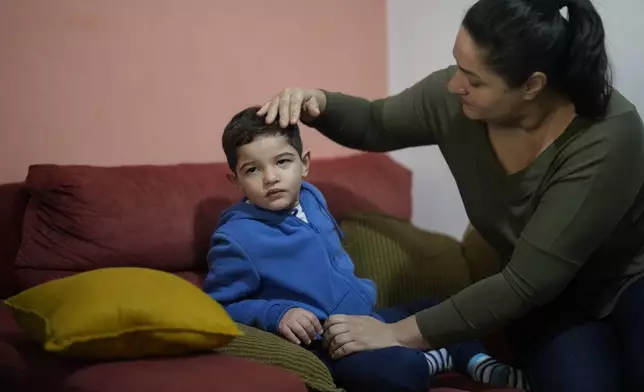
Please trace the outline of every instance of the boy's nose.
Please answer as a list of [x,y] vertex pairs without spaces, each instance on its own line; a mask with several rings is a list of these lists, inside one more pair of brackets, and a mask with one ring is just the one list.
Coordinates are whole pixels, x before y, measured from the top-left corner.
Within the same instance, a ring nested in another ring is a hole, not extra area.
[[266,170],[265,173],[264,178],[264,182],[268,184],[272,184],[278,181],[280,179],[279,178],[277,174],[274,170]]

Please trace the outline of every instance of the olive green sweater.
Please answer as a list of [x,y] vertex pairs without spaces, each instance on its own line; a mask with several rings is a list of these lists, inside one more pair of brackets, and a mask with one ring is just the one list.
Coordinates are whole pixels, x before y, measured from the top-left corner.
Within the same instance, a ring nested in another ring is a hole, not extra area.
[[558,297],[569,299],[599,319],[610,313],[618,296],[631,282],[644,273],[644,127],[635,107],[616,91],[612,95],[607,116],[599,122],[576,117],[563,134],[523,171],[508,175],[498,161],[489,141],[485,124],[465,118],[459,97],[448,94],[447,83],[455,69],[450,67],[434,73],[410,88],[394,96],[372,102],[338,93],[326,92],[327,105],[323,115],[310,124],[339,144],[356,149],[381,152],[421,145],[438,145],[457,183],[470,221],[484,239],[498,251],[506,263],[502,272],[474,284],[440,304],[417,314],[416,319],[424,338],[435,347],[459,340],[483,335]]

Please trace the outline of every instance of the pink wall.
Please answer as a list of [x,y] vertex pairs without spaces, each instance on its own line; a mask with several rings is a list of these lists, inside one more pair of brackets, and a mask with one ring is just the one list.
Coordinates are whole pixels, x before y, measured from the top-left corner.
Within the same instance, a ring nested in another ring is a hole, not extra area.
[[[1,0],[0,5],[0,183],[24,179],[29,164],[42,163],[114,165],[149,163],[167,163],[223,160],[220,144],[221,130],[231,115],[243,107],[261,102],[287,85],[321,86],[374,98],[386,94],[386,13],[384,0],[328,0],[319,2],[247,0]],[[304,140],[315,156],[332,156],[350,153],[316,133],[304,131]]]

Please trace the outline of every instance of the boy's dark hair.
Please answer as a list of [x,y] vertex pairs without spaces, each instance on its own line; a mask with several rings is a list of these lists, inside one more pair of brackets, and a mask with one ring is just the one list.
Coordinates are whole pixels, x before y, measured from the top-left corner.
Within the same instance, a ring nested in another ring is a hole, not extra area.
[[[601,17],[590,0],[480,0],[467,11],[462,24],[476,43],[484,50],[486,62],[512,87],[517,87],[526,82],[529,76],[538,71],[547,74],[549,86],[567,95],[574,104],[579,115],[589,118],[600,118],[605,115],[612,90],[612,77],[605,44],[605,33]],[[562,7],[567,7],[568,19],[560,14]]]
[[298,153],[301,157],[303,147],[298,124],[292,124],[282,129],[277,120],[270,124],[265,124],[265,117],[256,114],[260,107],[254,106],[245,109],[234,115],[225,128],[222,137],[222,145],[230,168],[234,173],[237,163],[238,157],[237,152],[239,147],[243,146],[263,137],[275,136],[279,135],[285,137],[287,141]]

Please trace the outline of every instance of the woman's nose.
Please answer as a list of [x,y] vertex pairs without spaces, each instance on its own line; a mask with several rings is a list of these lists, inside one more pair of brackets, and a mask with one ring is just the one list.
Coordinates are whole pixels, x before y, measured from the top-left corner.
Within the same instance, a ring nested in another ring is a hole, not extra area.
[[458,70],[457,73],[449,80],[448,85],[448,91],[453,94],[462,95],[467,95],[467,91],[465,87],[461,77],[459,75]]

